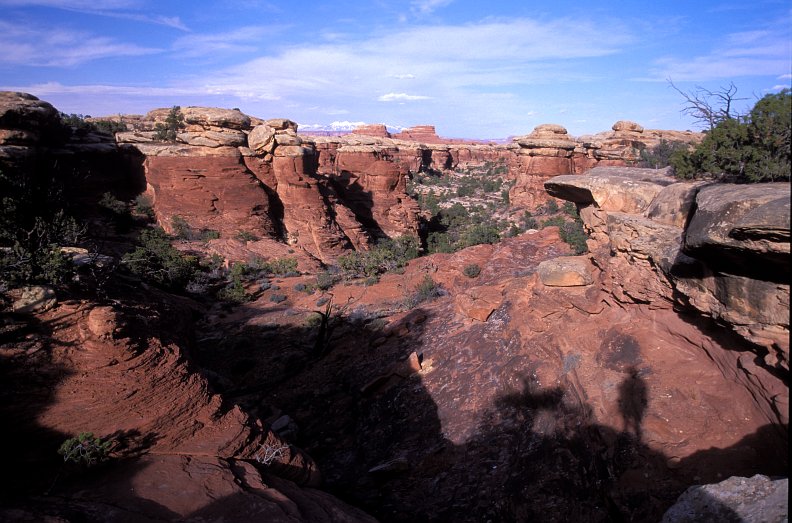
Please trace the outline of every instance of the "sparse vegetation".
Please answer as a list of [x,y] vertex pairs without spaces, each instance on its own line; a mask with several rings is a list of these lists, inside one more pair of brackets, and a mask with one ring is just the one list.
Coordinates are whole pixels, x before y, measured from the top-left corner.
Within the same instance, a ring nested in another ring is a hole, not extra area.
[[481,267],[477,264],[473,263],[475,264],[470,264],[466,265],[463,269],[463,274],[469,278],[475,278],[479,275],[481,271]]
[[414,307],[421,303],[432,300],[443,295],[443,289],[432,279],[430,275],[426,274],[422,280],[408,297],[405,301],[405,307],[409,309]]
[[692,178],[707,174],[727,182],[746,183],[789,180],[792,161],[792,91],[785,89],[778,93],[767,95],[757,102],[748,115],[732,117],[729,106],[721,110],[721,117],[715,121],[703,141],[692,152],[678,151],[671,156],[671,163],[677,176],[681,178]]
[[85,228],[66,212],[62,187],[54,177],[46,174],[22,172],[12,177],[0,172],[0,285],[19,285],[29,283],[41,283],[57,285],[69,282],[74,274],[74,268],[69,257],[62,253],[60,247],[77,245],[84,238]]
[[274,303],[281,303],[287,300],[287,296],[283,295],[285,294],[273,293],[275,294],[270,295],[269,300],[270,301]]
[[171,239],[165,232],[158,228],[143,230],[140,236],[141,245],[131,252],[123,256],[122,263],[134,274],[145,280],[173,290],[182,290],[191,279],[199,268],[197,257],[183,254],[171,245]]
[[352,252],[339,257],[337,262],[339,267],[347,277],[375,277],[380,274],[404,267],[409,260],[416,258],[419,254],[419,247],[416,238],[404,236],[399,238],[382,240],[367,251]]
[[157,123],[155,127],[155,139],[164,142],[175,142],[179,131],[185,127],[184,116],[181,111],[180,106],[173,106],[166,117],[165,123]]
[[686,154],[691,149],[690,145],[685,142],[661,140],[655,147],[642,149],[640,153],[640,160],[639,165],[640,167],[660,169],[672,165],[673,158],[680,154]]
[[258,241],[260,238],[251,232],[247,231],[240,231],[235,235],[235,239],[245,242],[252,241]]
[[72,462],[80,465],[91,466],[108,459],[109,453],[113,445],[113,440],[103,440],[94,436],[92,432],[82,432],[78,436],[67,439],[59,448],[58,453],[63,456],[64,462]]

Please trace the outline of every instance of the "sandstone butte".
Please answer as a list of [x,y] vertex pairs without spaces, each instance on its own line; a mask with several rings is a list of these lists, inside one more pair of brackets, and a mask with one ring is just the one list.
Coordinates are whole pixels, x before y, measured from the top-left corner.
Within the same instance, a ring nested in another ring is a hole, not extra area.
[[[305,136],[287,119],[263,120],[226,109],[184,107],[186,125],[175,144],[154,141],[154,125],[165,118],[166,109],[124,119],[131,129],[115,136],[64,133],[55,107],[28,94],[0,92],[0,162],[5,173],[40,167],[74,182],[64,192],[94,233],[90,251],[69,245],[75,259],[111,261],[130,249],[135,234],[95,232],[102,223],[96,204],[106,191],[128,201],[143,193],[152,200],[157,221],[168,230],[178,215],[195,228],[221,231],[220,239],[180,246],[231,259],[297,257],[301,275],[274,278],[248,302],[236,307],[169,293],[120,273],[106,283],[101,295],[76,289],[12,314],[13,301],[34,290],[4,289],[0,330],[5,458],[0,518],[5,521],[681,521],[786,511],[784,476],[788,469],[790,190],[788,184],[735,185],[679,182],[661,171],[632,168],[638,146],[672,138],[696,142],[697,134],[645,130],[633,122],[617,122],[611,131],[585,138],[571,138],[561,125],[543,125],[505,145],[444,143],[428,125],[390,136],[381,126],[338,137]],[[499,160],[508,165],[513,205],[528,209],[554,198],[575,202],[588,233],[589,253],[574,257],[554,226],[449,254],[425,256],[367,286],[351,280],[311,295],[298,289],[344,252],[365,248],[378,236],[418,235],[418,206],[406,193],[406,179],[422,169],[445,169]],[[65,467],[55,451],[65,439],[84,431],[115,441],[110,461],[86,470]],[[320,297],[340,305],[326,352],[314,353]],[[405,300],[428,274],[444,290],[438,298],[405,308]],[[476,278],[464,274],[471,263],[481,267]],[[276,285],[286,301],[270,300]],[[243,231],[259,240],[233,239]]]

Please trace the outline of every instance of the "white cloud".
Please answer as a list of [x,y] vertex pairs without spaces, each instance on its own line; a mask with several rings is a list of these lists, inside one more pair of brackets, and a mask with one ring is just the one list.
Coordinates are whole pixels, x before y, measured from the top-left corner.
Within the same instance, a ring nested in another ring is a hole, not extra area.
[[792,80],[792,74],[784,74],[777,77],[778,80]]
[[430,14],[437,9],[449,5],[454,0],[413,0],[411,3],[411,10],[415,13],[423,15]]
[[213,57],[217,54],[234,54],[254,51],[258,49],[258,44],[266,35],[270,35],[280,30],[276,27],[256,26],[246,26],[222,33],[208,34],[189,34],[176,39],[173,44],[173,50],[177,51],[183,57]]
[[85,32],[53,28],[44,28],[24,27],[0,21],[0,63],[24,65],[59,67],[68,67],[103,58],[125,56],[139,56],[161,52],[157,49],[141,47],[134,44],[123,43],[110,38],[98,36]]
[[153,15],[142,12],[143,4],[138,0],[109,0],[98,2],[91,0],[0,0],[0,6],[17,7],[24,7],[39,6],[78,12],[93,15],[124,19],[170,27],[185,31],[189,30],[178,16],[172,17],[160,15]]
[[406,101],[425,100],[431,98],[427,96],[415,95],[411,95],[404,93],[389,93],[378,97],[378,101],[386,102],[401,101]]
[[415,75],[411,74],[395,74],[390,76],[393,78],[402,80],[403,79],[416,79]]
[[788,31],[789,18],[764,28],[751,31],[737,32],[729,34],[708,53],[689,58],[668,56],[656,60],[650,72],[650,80],[664,81],[669,78],[674,81],[703,81],[717,79],[729,79],[747,76],[778,76],[781,71],[789,70],[790,60],[792,60],[792,43],[789,38]]

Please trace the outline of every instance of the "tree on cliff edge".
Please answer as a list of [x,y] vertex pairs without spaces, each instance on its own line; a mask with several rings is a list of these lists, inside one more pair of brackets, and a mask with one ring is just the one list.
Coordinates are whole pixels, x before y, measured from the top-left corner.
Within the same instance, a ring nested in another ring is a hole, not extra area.
[[689,178],[708,173],[726,181],[740,183],[779,181],[789,181],[792,162],[791,146],[792,132],[792,91],[785,89],[778,93],[767,95],[757,102],[747,116],[725,118],[715,125],[702,142],[691,152],[681,151],[673,156],[671,162],[678,177]]
[[158,122],[155,127],[156,132],[155,139],[162,141],[175,142],[179,131],[185,127],[184,116],[181,111],[180,106],[173,106],[166,117],[164,124]]

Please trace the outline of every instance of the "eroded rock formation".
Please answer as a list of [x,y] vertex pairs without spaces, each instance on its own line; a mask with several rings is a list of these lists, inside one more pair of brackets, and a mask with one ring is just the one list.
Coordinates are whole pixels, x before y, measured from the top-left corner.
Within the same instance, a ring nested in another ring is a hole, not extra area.
[[617,299],[626,303],[646,303],[655,308],[671,308],[692,311],[729,328],[745,340],[745,346],[737,351],[722,350],[711,355],[723,372],[746,386],[756,398],[765,418],[770,422],[782,425],[788,423],[788,389],[785,384],[789,371],[789,221],[790,189],[787,183],[771,183],[750,185],[681,183],[672,178],[659,176],[655,170],[598,168],[583,176],[558,176],[544,184],[551,195],[577,203],[586,228],[592,233],[588,243],[598,265],[609,275],[606,286]]

